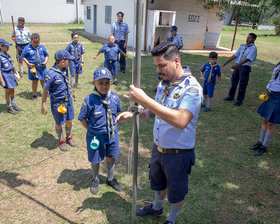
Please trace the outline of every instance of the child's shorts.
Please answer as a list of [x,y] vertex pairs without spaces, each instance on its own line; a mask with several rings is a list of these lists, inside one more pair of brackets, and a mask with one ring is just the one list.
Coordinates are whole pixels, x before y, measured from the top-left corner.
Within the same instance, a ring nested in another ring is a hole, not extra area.
[[70,62],[69,71],[70,69],[70,73],[73,77],[75,74],[82,74],[81,61],[82,60],[78,60],[74,61],[76,60],[71,60]]
[[95,135],[92,132],[88,131],[86,137],[88,156],[88,161],[92,163],[99,163],[104,160],[104,157],[114,158],[118,157],[120,153],[119,142],[119,137],[117,131],[115,134],[114,138],[113,138],[109,140],[109,138],[107,134],[100,135],[96,136],[100,142],[99,147],[98,149],[92,149],[90,148],[90,144]]
[[203,86],[203,95],[208,95],[209,98],[211,98],[215,95],[214,94],[215,83],[209,83],[206,81],[204,81]]
[[[9,89],[13,89],[14,88],[18,85],[17,81],[16,81],[14,72],[3,72],[1,73],[3,78],[3,79],[5,83],[5,88]],[[1,86],[1,81],[0,84]]]
[[104,67],[108,68],[108,69],[114,77],[115,76],[118,74],[118,62],[117,60],[113,61],[105,60],[104,63]]
[[73,104],[71,96],[68,101],[63,103],[66,107],[67,108],[67,112],[65,114],[58,112],[57,108],[62,104],[58,101],[54,102],[51,102],[51,110],[56,124],[58,125],[62,125],[64,124],[66,120],[73,120],[74,118],[74,111]]
[[189,151],[177,154],[160,153],[157,149],[157,146],[154,144],[152,152],[152,155],[150,163],[150,170],[149,174],[150,180],[150,185],[152,190],[159,191],[163,190],[167,188],[167,194],[169,203],[177,203],[182,201],[185,197],[188,192],[188,176],[191,172],[191,168],[195,163],[195,156],[194,149]]
[[27,44],[16,44],[16,48],[18,49],[19,61],[21,64],[23,62],[21,56],[22,53],[24,49],[28,44],[29,46],[29,43],[25,43]]
[[36,74],[38,78],[35,77],[30,71],[30,67],[28,67],[28,74],[29,80],[45,80],[45,76],[47,72],[47,70],[46,66],[39,65],[41,66],[35,66],[36,70]]

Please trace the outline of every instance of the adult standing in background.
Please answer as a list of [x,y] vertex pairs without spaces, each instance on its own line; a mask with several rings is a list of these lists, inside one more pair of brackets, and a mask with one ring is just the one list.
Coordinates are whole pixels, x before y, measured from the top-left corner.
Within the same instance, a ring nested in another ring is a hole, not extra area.
[[18,24],[15,28],[15,33],[13,29],[12,34],[12,40],[16,41],[16,47],[18,51],[18,62],[19,64],[21,77],[23,74],[23,62],[21,58],[21,55],[25,47],[30,43],[30,39],[31,35],[30,31],[27,27],[23,26],[25,25],[25,20],[23,17],[19,17],[18,20]]
[[[118,21],[113,24],[110,31],[113,36],[114,34],[115,40],[115,42],[126,55],[126,50],[128,38],[128,34],[130,31],[127,24],[123,22],[124,13],[120,11],[120,12],[117,13],[117,19]],[[121,54],[119,59],[120,69],[122,73],[125,73],[126,65],[126,61],[124,56],[122,55]]]
[[166,40],[169,41],[175,42],[174,43],[177,47],[179,50],[183,48],[183,43],[182,38],[178,33],[177,35],[177,31],[178,27],[176,25],[172,25],[174,26],[171,26],[169,32],[170,30],[170,34],[167,36]]
[[246,90],[249,80],[249,75],[251,71],[251,67],[256,59],[257,55],[257,49],[254,43],[257,37],[255,33],[249,33],[246,40],[246,44],[242,44],[233,56],[226,61],[223,65],[224,68],[230,61],[231,61],[235,59],[235,65],[231,66],[231,68],[235,70],[232,74],[231,83],[231,87],[229,91],[228,96],[223,100],[228,101],[233,101],[238,83],[239,83],[239,88],[238,95],[236,101],[234,105],[237,106],[243,105],[242,104],[245,97]]

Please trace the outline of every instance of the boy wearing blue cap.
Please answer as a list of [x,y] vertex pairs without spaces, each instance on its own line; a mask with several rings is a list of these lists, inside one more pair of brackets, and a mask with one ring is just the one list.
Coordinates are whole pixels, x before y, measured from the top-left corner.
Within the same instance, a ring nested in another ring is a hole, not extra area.
[[[71,35],[72,39],[72,43],[68,44],[68,45],[65,50],[69,52],[74,58],[75,59],[71,60],[69,68],[70,69],[71,79],[70,83],[72,88],[73,87],[80,88],[78,81],[79,75],[82,74],[82,69],[84,65],[83,54],[85,54],[85,51],[82,44],[78,42],[79,40],[79,33],[77,32],[73,32]],[[74,76],[75,78],[75,85],[74,82]]]
[[18,85],[16,80],[15,77],[15,73],[16,71],[14,66],[13,65],[13,61],[11,57],[8,53],[9,48],[12,44],[9,43],[3,39],[0,39],[0,84],[4,89],[5,87],[5,97],[7,105],[7,111],[12,114],[18,114],[18,112],[23,110],[15,104],[15,95],[14,88]]
[[171,26],[169,32],[170,30],[170,35],[168,35],[166,40],[169,41],[174,42],[174,43],[180,51],[181,48],[183,48],[183,44],[182,37],[178,34],[177,33],[177,29],[178,29],[176,25],[172,25],[174,26]]
[[114,35],[110,35],[108,38],[108,43],[105,44],[98,52],[94,59],[96,59],[99,54],[104,52],[105,61],[104,62],[104,67],[108,68],[109,72],[110,71],[113,76],[113,84],[118,85],[118,83],[116,79],[116,77],[118,73],[118,55],[119,53],[125,57],[127,57],[127,56],[120,48],[115,42],[115,38]]
[[99,189],[99,180],[98,176],[100,163],[106,156],[106,162],[108,175],[105,183],[118,191],[122,191],[122,187],[114,177],[115,163],[115,158],[120,154],[117,124],[115,122],[117,113],[121,111],[120,101],[118,95],[110,90],[111,73],[106,67],[102,67],[95,70],[93,77],[93,84],[95,87],[92,93],[84,99],[78,118],[81,122],[83,126],[87,131],[86,140],[87,143],[88,159],[91,164],[93,175],[93,180],[90,188],[91,194],[97,194]]
[[[209,57],[209,61],[211,61],[207,63],[200,69],[201,79],[204,81],[203,86],[203,101],[201,107],[205,107],[204,110],[202,111],[207,112],[211,111],[211,106],[214,94],[214,90],[216,82],[216,78],[218,75],[218,87],[220,87],[221,83],[221,74],[220,67],[217,63],[217,59],[218,55],[216,52],[210,52]],[[207,107],[204,106],[206,106],[207,97],[209,98],[208,101]]]
[[40,37],[38,33],[33,33],[31,36],[31,44],[27,45],[24,49],[21,56],[22,60],[27,64],[28,68],[28,76],[29,78],[32,82],[32,91],[33,93],[32,100],[36,100],[37,98],[37,93],[38,83],[39,79],[43,89],[45,75],[47,71],[46,65],[48,61],[49,55],[44,46],[40,44]]
[[[73,60],[74,57],[69,54],[66,50],[60,50],[55,53],[55,63],[51,69],[47,73],[45,77],[44,89],[42,99],[42,107],[41,112],[45,115],[47,114],[46,103],[48,92],[50,95],[50,101],[51,109],[55,122],[55,129],[57,133],[59,140],[59,146],[60,150],[65,151],[67,150],[66,142],[67,143],[74,148],[77,144],[74,142],[71,134],[72,130],[72,121],[74,118],[74,111],[72,99],[71,94],[71,87],[69,83],[68,70],[70,60]],[[62,126],[65,122],[66,140],[65,142],[63,135]]]

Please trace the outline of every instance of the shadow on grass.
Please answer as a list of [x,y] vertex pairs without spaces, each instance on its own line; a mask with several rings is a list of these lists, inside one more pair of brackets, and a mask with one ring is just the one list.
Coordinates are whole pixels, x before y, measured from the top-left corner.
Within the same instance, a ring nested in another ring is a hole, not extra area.
[[2,180],[5,180],[5,185],[6,185],[12,188],[18,187],[22,185],[26,185],[30,186],[35,187],[35,185],[28,181],[23,179],[18,179],[19,174],[17,173],[15,173],[3,171],[4,172],[0,172],[0,177],[1,183],[3,183]]
[[[27,99],[32,100],[32,95],[33,95],[31,91],[29,92],[30,91],[26,91],[16,94],[18,96],[22,98],[23,98]],[[37,97],[41,97],[42,96],[41,92],[38,92],[37,95]]]
[[130,215],[131,211],[131,203],[128,202],[118,194],[113,192],[105,192],[100,198],[94,197],[96,198],[89,198],[83,201],[82,206],[78,207],[75,212],[82,212],[86,210],[86,209],[97,210],[102,211],[106,216],[108,224],[109,223],[130,223],[131,219]]
[[62,171],[57,181],[57,183],[61,184],[63,183],[67,183],[70,185],[72,185],[74,190],[77,191],[81,190],[82,189],[86,189],[90,187],[91,183],[91,177],[92,177],[91,173],[91,169],[82,169],[74,170],[66,169]]
[[7,113],[7,105],[5,104],[0,104],[0,113]]
[[18,179],[18,173],[14,173],[3,171],[4,172],[0,172],[0,183],[6,186],[12,190],[13,190],[22,196],[23,196],[34,202],[50,212],[68,223],[73,224],[75,224],[75,222],[73,222],[59,213],[53,209],[49,207],[43,203],[34,198],[26,193],[16,188],[22,185],[26,185],[30,186],[35,187],[35,185],[28,181],[23,179]]
[[49,149],[47,150],[52,150],[56,148],[57,148],[58,145],[56,144],[58,143],[56,138],[51,134],[45,131],[44,131],[41,138],[38,138],[31,143],[30,145],[32,148],[36,148],[43,147]]

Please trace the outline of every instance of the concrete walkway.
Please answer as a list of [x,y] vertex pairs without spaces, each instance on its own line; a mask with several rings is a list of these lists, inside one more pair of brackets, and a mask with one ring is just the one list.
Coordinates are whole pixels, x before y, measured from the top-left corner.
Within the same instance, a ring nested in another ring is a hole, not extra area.
[[[224,56],[229,57],[233,55],[236,51],[230,51],[230,49],[219,47],[220,48],[216,48],[197,50],[179,50],[183,53],[196,53],[200,54],[207,55],[212,51],[213,51],[217,52],[219,56]],[[96,42],[104,44],[107,43],[107,39],[85,31],[86,30],[77,30],[75,31],[84,36],[93,42]],[[126,52],[130,55],[134,56],[135,50],[133,47],[128,46],[127,48],[128,52]],[[146,56],[151,55],[150,53],[142,53],[142,56]]]

